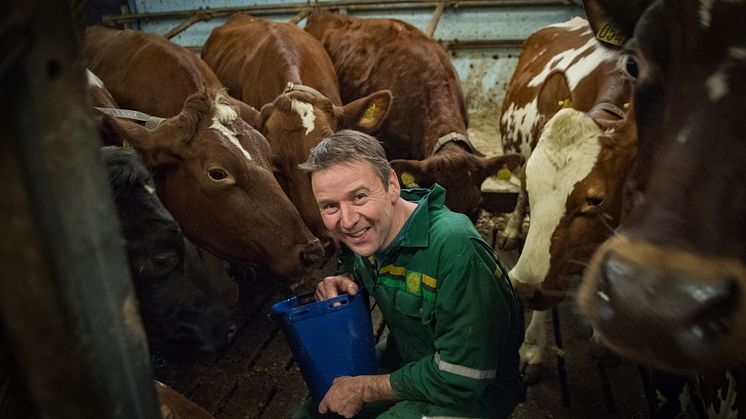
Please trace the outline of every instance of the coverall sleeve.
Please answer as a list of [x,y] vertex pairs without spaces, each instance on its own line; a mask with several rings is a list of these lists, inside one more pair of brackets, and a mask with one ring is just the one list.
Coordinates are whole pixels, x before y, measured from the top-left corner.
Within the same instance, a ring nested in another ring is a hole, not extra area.
[[391,374],[390,382],[397,398],[404,400],[419,400],[441,405],[465,406],[480,399],[487,385],[495,379],[498,362],[499,346],[507,344],[511,312],[504,295],[499,288],[502,275],[490,252],[474,240],[464,240],[460,248],[443,249],[451,254],[439,260],[455,261],[442,271],[433,313],[435,354],[407,364]]

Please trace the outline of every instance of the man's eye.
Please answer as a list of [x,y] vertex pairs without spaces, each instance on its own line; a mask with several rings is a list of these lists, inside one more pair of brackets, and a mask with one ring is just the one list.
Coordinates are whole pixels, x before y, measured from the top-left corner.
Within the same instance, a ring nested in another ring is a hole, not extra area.
[[321,211],[326,214],[331,214],[335,212],[338,208],[339,207],[335,204],[327,204],[321,207]]
[[364,201],[367,196],[367,195],[362,193],[360,194],[355,195],[353,199],[355,202],[359,202]]

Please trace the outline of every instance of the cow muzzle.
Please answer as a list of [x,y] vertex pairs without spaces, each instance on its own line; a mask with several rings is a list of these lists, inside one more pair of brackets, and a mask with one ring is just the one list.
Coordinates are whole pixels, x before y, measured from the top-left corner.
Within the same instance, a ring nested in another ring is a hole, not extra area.
[[746,270],[741,262],[734,259],[711,257],[645,242],[633,242],[624,236],[617,236],[599,250],[586,271],[579,297],[581,310],[605,343],[617,351],[638,361],[676,372],[698,372],[746,360],[746,351],[743,346],[746,341],[746,311],[743,299],[743,291],[746,284]]

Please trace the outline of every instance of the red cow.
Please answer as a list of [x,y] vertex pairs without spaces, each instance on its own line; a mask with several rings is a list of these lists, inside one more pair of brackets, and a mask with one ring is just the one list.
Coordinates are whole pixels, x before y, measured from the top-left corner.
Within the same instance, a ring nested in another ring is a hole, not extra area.
[[530,307],[541,311],[534,311],[521,352],[522,360],[528,366],[527,381],[535,380],[533,373],[541,370],[546,344],[547,309],[565,297],[570,277],[581,273],[585,262],[620,222],[622,186],[635,157],[637,147],[634,120],[623,110],[630,100],[630,78],[621,67],[619,55],[607,50],[595,39],[586,20],[576,18],[566,22],[541,28],[526,40],[503,105],[502,127],[505,149],[527,153],[524,181],[524,187],[531,206],[531,217],[528,233],[519,259],[509,275],[517,292]]
[[[120,106],[167,117],[165,121],[152,131],[136,124],[107,117],[105,125],[114,130],[137,150],[154,176],[157,192],[163,203],[179,223],[186,235],[199,246],[222,258],[236,262],[260,264],[287,279],[299,279],[308,265],[320,259],[324,253],[319,241],[311,234],[273,176],[271,170],[269,145],[262,135],[237,116],[240,106],[248,113],[257,112],[219,90],[194,82],[205,79],[201,76],[204,69],[213,74],[207,65],[195,61],[192,53],[153,34],[92,28],[86,32],[86,52],[92,69],[106,84]],[[179,107],[174,115],[170,107],[191,94]]]
[[278,180],[306,223],[315,234],[331,244],[312,192],[308,176],[297,167],[306,160],[311,148],[330,133],[347,128],[373,133],[378,129],[386,116],[392,99],[389,91],[379,91],[341,106],[338,84],[333,65],[323,48],[317,40],[293,24],[275,22],[242,14],[233,14],[224,25],[214,29],[202,49],[203,58],[238,98],[256,107],[262,107],[260,121],[257,125],[271,145],[273,169]]
[[[614,49],[627,47],[629,72],[636,77],[633,105],[639,139],[638,158],[625,187],[624,215],[618,233],[597,251],[585,273],[579,299],[580,307],[603,342],[624,355],[659,368],[680,373],[701,373],[694,393],[704,403],[701,413],[719,417],[735,417],[746,410],[742,389],[746,362],[746,301],[746,149],[743,144],[746,121],[740,114],[746,87],[746,3],[726,0],[633,1],[584,1],[595,35]],[[717,391],[707,392],[711,377],[721,377],[723,385]]]
[[308,17],[305,29],[322,42],[333,62],[338,76],[343,101],[369,94],[380,89],[390,89],[395,98],[390,115],[384,123],[378,136],[383,142],[392,166],[402,178],[403,186],[418,184],[428,186],[437,182],[447,189],[446,205],[453,210],[464,213],[476,222],[482,197],[481,185],[485,178],[506,165],[512,170],[522,162],[521,157],[516,155],[485,158],[480,156],[466,137],[468,118],[460,82],[445,50],[437,43],[416,28],[402,21],[390,19],[364,19],[318,11],[314,11]]

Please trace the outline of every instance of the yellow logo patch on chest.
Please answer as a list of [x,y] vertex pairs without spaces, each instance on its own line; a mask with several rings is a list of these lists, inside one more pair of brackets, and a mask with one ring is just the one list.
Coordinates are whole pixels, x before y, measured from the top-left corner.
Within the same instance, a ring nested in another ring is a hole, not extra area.
[[421,279],[421,273],[413,271],[408,271],[406,277],[406,283],[407,291],[414,293],[418,293],[420,289]]

